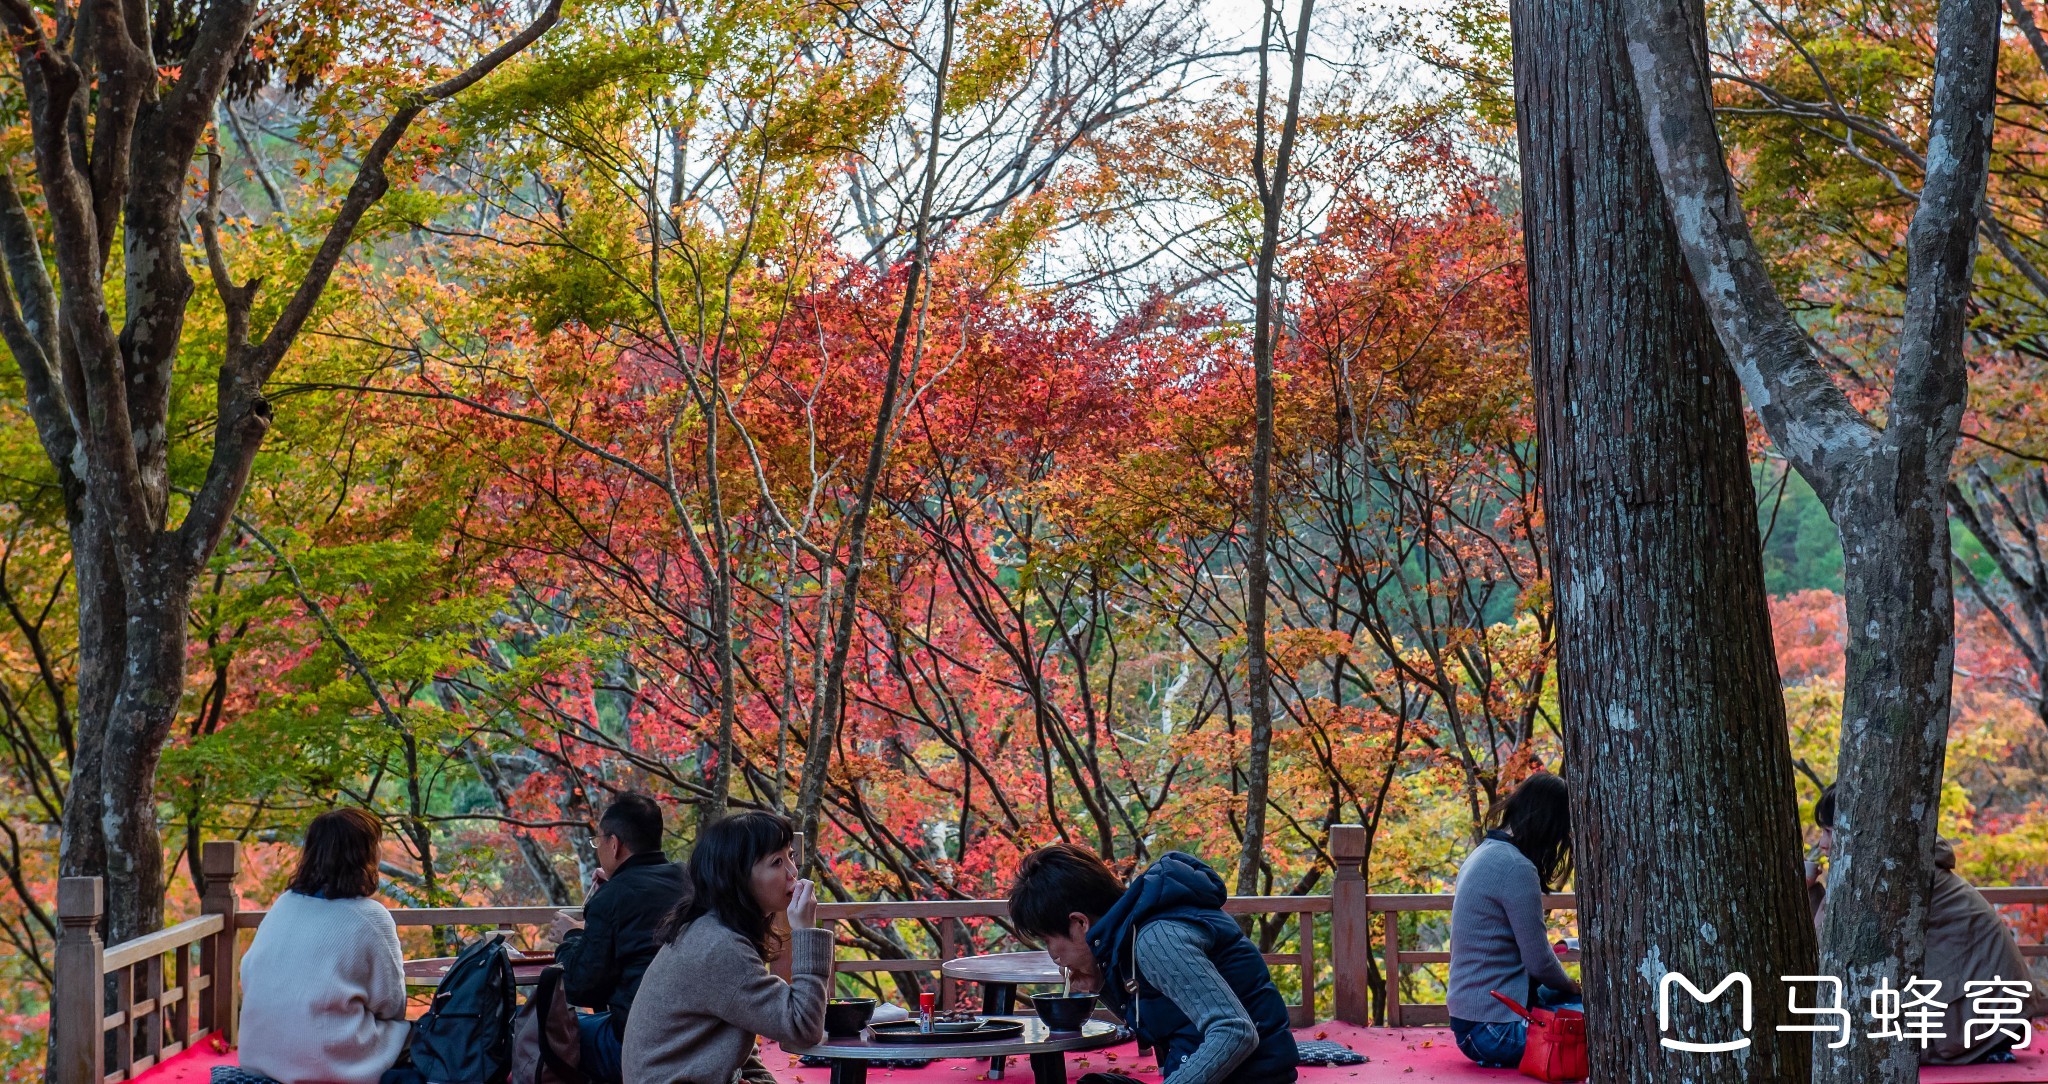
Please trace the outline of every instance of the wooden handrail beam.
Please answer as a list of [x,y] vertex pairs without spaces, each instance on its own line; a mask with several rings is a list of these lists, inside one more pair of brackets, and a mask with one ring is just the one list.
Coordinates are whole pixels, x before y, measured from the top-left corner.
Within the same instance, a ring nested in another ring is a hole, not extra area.
[[[876,921],[987,918],[1008,918],[1008,900],[884,900],[819,903],[819,919],[835,921]],[[435,908],[391,908],[391,913],[398,926],[452,925],[456,926],[547,925],[562,908],[551,906],[486,906]],[[1224,911],[1234,914],[1319,914],[1331,912],[1331,897],[1322,896],[1230,897]],[[235,916],[236,928],[246,929],[258,926],[267,912],[262,910],[239,910]]]
[[[391,908],[390,912],[398,926],[495,926],[545,925],[552,922],[560,908],[552,906],[487,906],[462,908]],[[238,930],[258,927],[267,910],[241,910],[235,915]]]
[[834,971],[851,972],[917,972],[921,971],[938,972],[943,962],[936,959],[873,959],[869,960],[834,960],[833,967]]
[[2002,887],[1985,887],[1977,889],[1989,903],[1999,905],[2048,904],[2048,886],[2004,886]]
[[223,917],[216,914],[200,916],[114,946],[105,950],[103,968],[107,972],[130,966],[200,940],[225,928]]

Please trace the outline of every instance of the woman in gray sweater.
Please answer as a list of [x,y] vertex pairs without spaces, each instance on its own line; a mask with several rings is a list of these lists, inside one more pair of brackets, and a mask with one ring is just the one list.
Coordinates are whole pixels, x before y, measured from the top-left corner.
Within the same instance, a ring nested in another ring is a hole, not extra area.
[[1517,1067],[1526,1046],[1527,1022],[1491,995],[1497,990],[1519,1002],[1531,1000],[1545,1007],[1581,1007],[1579,985],[1568,976],[1548,942],[1541,896],[1570,874],[1570,823],[1568,791],[1560,776],[1539,772],[1523,781],[1502,805],[1500,823],[1466,858],[1457,876],[1451,922],[1451,954],[1447,1002],[1452,1029],[1461,1053],[1484,1067]]
[[[733,1084],[736,1078],[773,1082],[754,1054],[757,1037],[766,1037],[788,1046],[808,1046],[821,1042],[832,951],[831,934],[816,927],[816,895],[811,881],[798,879],[790,850],[793,836],[789,822],[773,813],[749,812],[726,817],[703,830],[689,861],[691,895],[679,904],[656,936],[661,946],[643,978],[623,1037],[622,1077],[633,1084]],[[768,972],[767,962],[784,948],[771,925],[778,911],[788,915],[793,966],[788,983]]]

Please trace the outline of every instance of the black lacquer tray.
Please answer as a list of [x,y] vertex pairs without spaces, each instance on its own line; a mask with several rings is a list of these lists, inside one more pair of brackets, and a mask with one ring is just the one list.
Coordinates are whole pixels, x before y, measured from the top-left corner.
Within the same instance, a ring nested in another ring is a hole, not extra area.
[[1021,1021],[990,1019],[981,1020],[979,1027],[971,1030],[920,1032],[918,1021],[912,1019],[869,1025],[869,1037],[873,1042],[921,1045],[935,1045],[1005,1040],[1019,1037],[1025,1028]]

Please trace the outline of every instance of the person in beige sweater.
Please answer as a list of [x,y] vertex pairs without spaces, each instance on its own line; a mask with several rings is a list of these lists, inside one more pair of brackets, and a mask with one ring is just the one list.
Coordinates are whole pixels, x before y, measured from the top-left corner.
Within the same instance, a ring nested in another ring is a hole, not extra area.
[[[628,1084],[719,1084],[770,1079],[754,1053],[758,1036],[789,1046],[809,1046],[822,1041],[832,950],[831,934],[816,927],[816,893],[811,881],[798,879],[791,851],[793,832],[785,818],[764,812],[746,812],[724,818],[703,830],[689,862],[691,895],[679,904],[656,936],[661,946],[642,979],[623,1038],[622,1077]],[[768,972],[767,962],[785,948],[792,952],[791,979],[786,982]],[[787,914],[790,936],[785,946],[772,925],[777,913]]]
[[[1996,1029],[1987,1023],[1974,1027],[1971,983],[2001,981],[2018,984],[2007,992],[1978,987],[1988,997],[2016,997],[2022,1005],[2016,1016],[2031,1020],[2048,1014],[2048,985],[2036,978],[2018,946],[2014,932],[1994,906],[1954,872],[1956,861],[1952,843],[1937,836],[1934,843],[1925,929],[1925,960],[1920,977],[1941,984],[1933,997],[1946,1007],[1938,1024],[1941,1037],[1916,1044],[1921,1065],[1957,1065],[2014,1061],[2013,1048],[2027,1046],[2032,1028],[2015,1024]],[[1823,851],[1833,855],[1835,822],[1835,788],[1825,788],[1813,812]],[[1826,890],[1815,864],[1808,862],[1808,890],[1816,924],[1821,922]]]

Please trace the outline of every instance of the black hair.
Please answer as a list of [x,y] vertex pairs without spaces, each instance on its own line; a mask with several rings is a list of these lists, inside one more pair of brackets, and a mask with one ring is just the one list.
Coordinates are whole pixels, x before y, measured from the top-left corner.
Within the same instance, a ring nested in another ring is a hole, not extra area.
[[1815,825],[1820,829],[1832,831],[1835,826],[1836,800],[1835,785],[1830,784],[1822,790],[1814,806],[1813,815]]
[[321,813],[310,822],[298,864],[288,888],[303,895],[339,900],[372,896],[379,886],[379,855],[382,833],[380,822],[360,808],[344,807]]
[[1565,780],[1550,772],[1538,772],[1523,780],[1501,805],[1499,825],[1510,833],[1514,846],[1536,866],[1544,892],[1554,891],[1571,873],[1571,823],[1569,793]]
[[1062,843],[1046,846],[1027,854],[1019,863],[1009,898],[1010,919],[1020,932],[1037,939],[1068,932],[1070,914],[1078,912],[1088,916],[1092,922],[1107,913],[1120,900],[1125,887],[1112,869],[1094,852],[1074,844]]
[[647,795],[627,792],[615,799],[605,811],[599,821],[600,831],[619,840],[630,854],[660,851],[662,839],[662,814],[659,805]]
[[673,943],[691,923],[707,914],[748,939],[765,960],[779,954],[783,945],[774,930],[772,916],[765,913],[752,892],[753,869],[762,859],[790,847],[795,836],[790,822],[777,814],[750,810],[728,816],[703,828],[689,858],[690,892],[669,912],[657,934],[662,943]]

